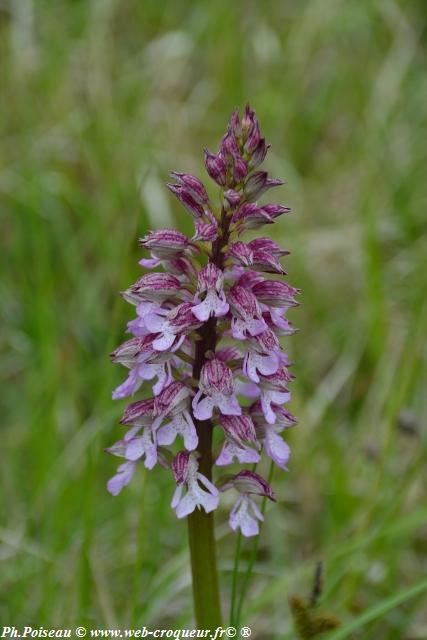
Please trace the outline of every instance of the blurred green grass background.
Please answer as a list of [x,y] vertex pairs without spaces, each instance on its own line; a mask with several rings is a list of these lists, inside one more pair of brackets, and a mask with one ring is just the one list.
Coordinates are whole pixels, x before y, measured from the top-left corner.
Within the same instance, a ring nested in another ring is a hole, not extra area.
[[[291,314],[300,331],[287,345],[295,366],[293,409],[301,423],[288,437],[293,451],[289,474],[274,475],[279,501],[268,513],[243,622],[253,627],[254,638],[293,639],[287,596],[308,591],[315,562],[322,559],[327,574],[320,606],[347,622],[424,579],[427,567],[426,442],[426,199],[427,112],[426,37],[427,7],[423,1],[373,0],[230,1],[188,2],[181,0],[3,0],[0,5],[1,131],[0,181],[2,249],[0,362],[2,423],[0,565],[0,620],[4,625],[190,626],[192,613],[185,523],[177,522],[169,506],[173,481],[162,471],[140,472],[133,484],[114,500],[104,488],[116,465],[102,450],[121,434],[117,423],[125,403],[112,403],[111,392],[125,372],[109,363],[108,352],[121,341],[132,311],[117,294],[139,276],[137,238],[151,228],[174,225],[189,231],[190,221],[164,188],[170,170],[186,170],[202,177],[202,147],[216,148],[231,110],[250,100],[273,147],[266,166],[289,182],[279,196],[295,212],[274,227],[274,234],[292,253],[286,262],[290,282],[302,289],[301,306]],[[389,611],[351,637],[380,640],[427,638],[427,598],[422,594]],[[217,519],[223,601],[228,607],[235,538],[227,529],[225,508]]]

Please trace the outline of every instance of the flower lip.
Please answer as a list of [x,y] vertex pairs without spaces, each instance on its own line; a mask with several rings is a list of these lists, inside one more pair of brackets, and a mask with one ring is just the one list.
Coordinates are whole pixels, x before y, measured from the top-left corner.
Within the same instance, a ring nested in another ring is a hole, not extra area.
[[246,340],[246,331],[253,336],[263,332],[268,327],[261,314],[261,310],[259,306],[256,298],[250,290],[235,283],[228,293],[228,300],[232,311],[233,317],[231,323],[232,334],[235,339]]
[[255,427],[250,417],[246,415],[234,416],[225,416],[220,414],[220,423],[224,430],[225,436],[221,451],[215,462],[217,466],[225,466],[232,464],[234,457],[241,463],[256,463],[260,460],[260,456],[258,452],[261,447],[260,443],[257,441]]
[[[197,319],[201,322],[207,320],[210,316],[221,317],[227,314],[229,310],[229,305],[226,300],[225,294],[223,290],[223,273],[214,263],[210,262],[199,272],[197,292],[195,298],[196,305],[192,307],[192,312]],[[200,296],[206,292],[204,300],[200,303]]]
[[[171,505],[176,511],[177,518],[182,518],[190,514],[197,508],[202,507],[208,513],[216,509],[219,501],[219,492],[215,485],[207,478],[198,471],[198,464],[194,453],[179,452],[172,463],[172,468],[177,483],[177,487],[174,494]],[[187,493],[183,496],[184,483],[187,489]]]
[[[199,384],[199,389],[194,397],[192,402],[193,414],[196,419],[202,421],[212,418],[214,408],[217,407],[222,415],[241,415],[242,410],[234,393],[234,382],[232,370],[216,357],[211,360],[208,360],[202,367]],[[202,399],[204,393],[206,397]]]
[[240,529],[242,534],[246,537],[254,536],[259,534],[259,526],[258,522],[262,522],[264,518],[255,501],[249,494],[240,494],[235,504],[230,513],[229,522],[230,528],[234,531]]

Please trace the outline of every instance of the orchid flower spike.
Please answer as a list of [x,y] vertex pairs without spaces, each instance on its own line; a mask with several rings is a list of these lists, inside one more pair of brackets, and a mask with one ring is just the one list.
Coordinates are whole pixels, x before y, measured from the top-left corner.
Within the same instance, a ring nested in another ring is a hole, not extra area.
[[[121,399],[141,393],[126,409],[121,422],[128,430],[106,451],[124,459],[106,487],[112,495],[117,495],[135,476],[141,463],[149,469],[160,465],[169,469],[176,487],[171,504],[178,518],[186,517],[198,508],[208,512],[217,510],[223,491],[238,492],[237,500],[229,516],[230,528],[247,536],[257,535],[264,517],[257,500],[264,498],[275,501],[272,488],[259,474],[246,467],[258,464],[262,457],[270,458],[281,471],[286,470],[291,451],[282,434],[297,421],[284,405],[290,401],[291,363],[281,344],[294,330],[285,314],[297,304],[298,289],[285,282],[282,260],[289,252],[258,230],[274,224],[289,208],[280,204],[258,202],[261,197],[285,183],[259,168],[270,148],[262,136],[255,112],[248,105],[241,117],[234,110],[217,152],[206,149],[204,161],[207,174],[215,184],[209,190],[200,179],[188,173],[173,171],[169,189],[190,216],[195,227],[191,239],[177,229],[158,229],[148,232],[140,241],[140,246],[150,254],[139,261],[146,271],[122,295],[126,301],[135,306],[136,317],[128,323],[129,338],[111,354],[112,360],[128,369],[127,378],[113,391],[113,398]],[[213,430],[218,431],[218,450],[210,451]],[[219,203],[210,196],[220,188]],[[243,240],[247,230],[252,232],[250,241]],[[232,473],[223,474],[233,464]]]

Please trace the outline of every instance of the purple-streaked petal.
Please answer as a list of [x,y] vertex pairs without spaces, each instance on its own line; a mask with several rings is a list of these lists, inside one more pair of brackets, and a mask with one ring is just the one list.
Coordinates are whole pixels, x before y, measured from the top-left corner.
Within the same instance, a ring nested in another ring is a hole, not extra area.
[[171,465],[175,480],[179,485],[187,481],[188,478],[193,466],[194,466],[194,462],[190,453],[186,451],[181,451],[176,454],[173,460]]
[[201,218],[204,214],[204,210],[202,206],[194,199],[189,189],[180,185],[170,184],[166,185],[169,189],[177,198],[190,214],[196,218]]
[[125,410],[120,422],[124,425],[133,424],[140,426],[151,423],[153,417],[154,405],[154,399],[151,398],[147,400],[137,401],[130,404]]
[[183,234],[177,230],[173,229],[158,229],[160,230],[153,231],[143,238],[139,240],[139,244],[150,251],[154,251],[157,257],[168,258],[183,252],[191,248],[189,239]]
[[195,224],[196,232],[192,239],[194,241],[213,241],[217,238],[218,232],[218,226],[216,222],[211,222],[207,223],[200,220],[196,220]]
[[299,293],[299,290],[283,282],[264,280],[266,281],[256,284],[252,289],[254,294],[259,301],[274,307],[295,306],[297,303],[294,296]]
[[227,178],[226,171],[226,166],[224,160],[220,154],[216,155],[212,153],[207,149],[205,149],[205,166],[208,174],[215,182],[221,186],[225,186]]
[[152,302],[165,300],[169,297],[173,297],[180,292],[181,284],[179,280],[174,275],[163,273],[151,273],[143,276],[133,285],[123,293],[123,297],[129,302],[136,305],[143,301],[150,301]]
[[206,190],[203,184],[199,179],[194,176],[190,174],[175,172],[175,171],[171,173],[171,176],[179,182],[183,186],[187,189],[190,194],[199,204],[204,205],[208,204],[209,200]]
[[227,486],[222,488],[230,488],[231,485],[243,494],[254,494],[268,497],[271,501],[276,501],[272,488],[260,475],[253,471],[247,470],[243,470],[237,474],[232,478]]
[[208,395],[215,393],[222,393],[230,395],[234,392],[234,383],[233,374],[230,368],[225,365],[222,361],[216,358],[207,361],[202,368],[200,378],[200,388]]

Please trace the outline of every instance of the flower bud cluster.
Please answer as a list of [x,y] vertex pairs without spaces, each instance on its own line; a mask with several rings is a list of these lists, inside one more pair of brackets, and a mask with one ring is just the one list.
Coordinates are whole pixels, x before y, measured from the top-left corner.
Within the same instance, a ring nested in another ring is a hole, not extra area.
[[167,186],[193,218],[195,230],[192,239],[173,229],[155,230],[140,240],[140,245],[151,254],[139,263],[151,272],[144,275],[123,293],[124,299],[136,307],[136,317],[127,324],[131,337],[111,354],[112,360],[129,369],[128,377],[113,393],[113,398],[132,397],[148,380],[152,391],[150,398],[133,402],[127,407],[121,421],[127,430],[121,439],[106,451],[124,459],[108,483],[109,492],[116,496],[130,481],[138,465],[151,469],[158,463],[171,471],[177,485],[171,504],[180,519],[199,507],[210,513],[218,507],[220,494],[227,490],[238,491],[237,501],[230,514],[230,527],[248,536],[257,535],[263,516],[253,496],[275,500],[271,487],[259,474],[249,469],[220,476],[213,483],[210,472],[200,473],[200,459],[206,454],[202,445],[204,429],[221,432],[221,442],[213,458],[218,471],[232,464],[255,465],[265,453],[280,469],[285,469],[291,452],[281,433],[296,423],[294,416],[283,406],[291,397],[288,387],[293,378],[289,368],[291,364],[280,343],[280,338],[292,334],[292,327],[285,313],[296,304],[298,290],[283,281],[282,257],[289,254],[268,237],[258,236],[248,242],[241,240],[244,232],[272,224],[289,208],[276,204],[258,204],[258,198],[272,188],[284,184],[258,168],[269,148],[261,134],[255,112],[248,105],[241,119],[236,111],[232,115],[217,154],[205,149],[205,165],[208,175],[220,188],[220,206],[215,208],[202,181],[191,174],[172,172],[173,183]]

